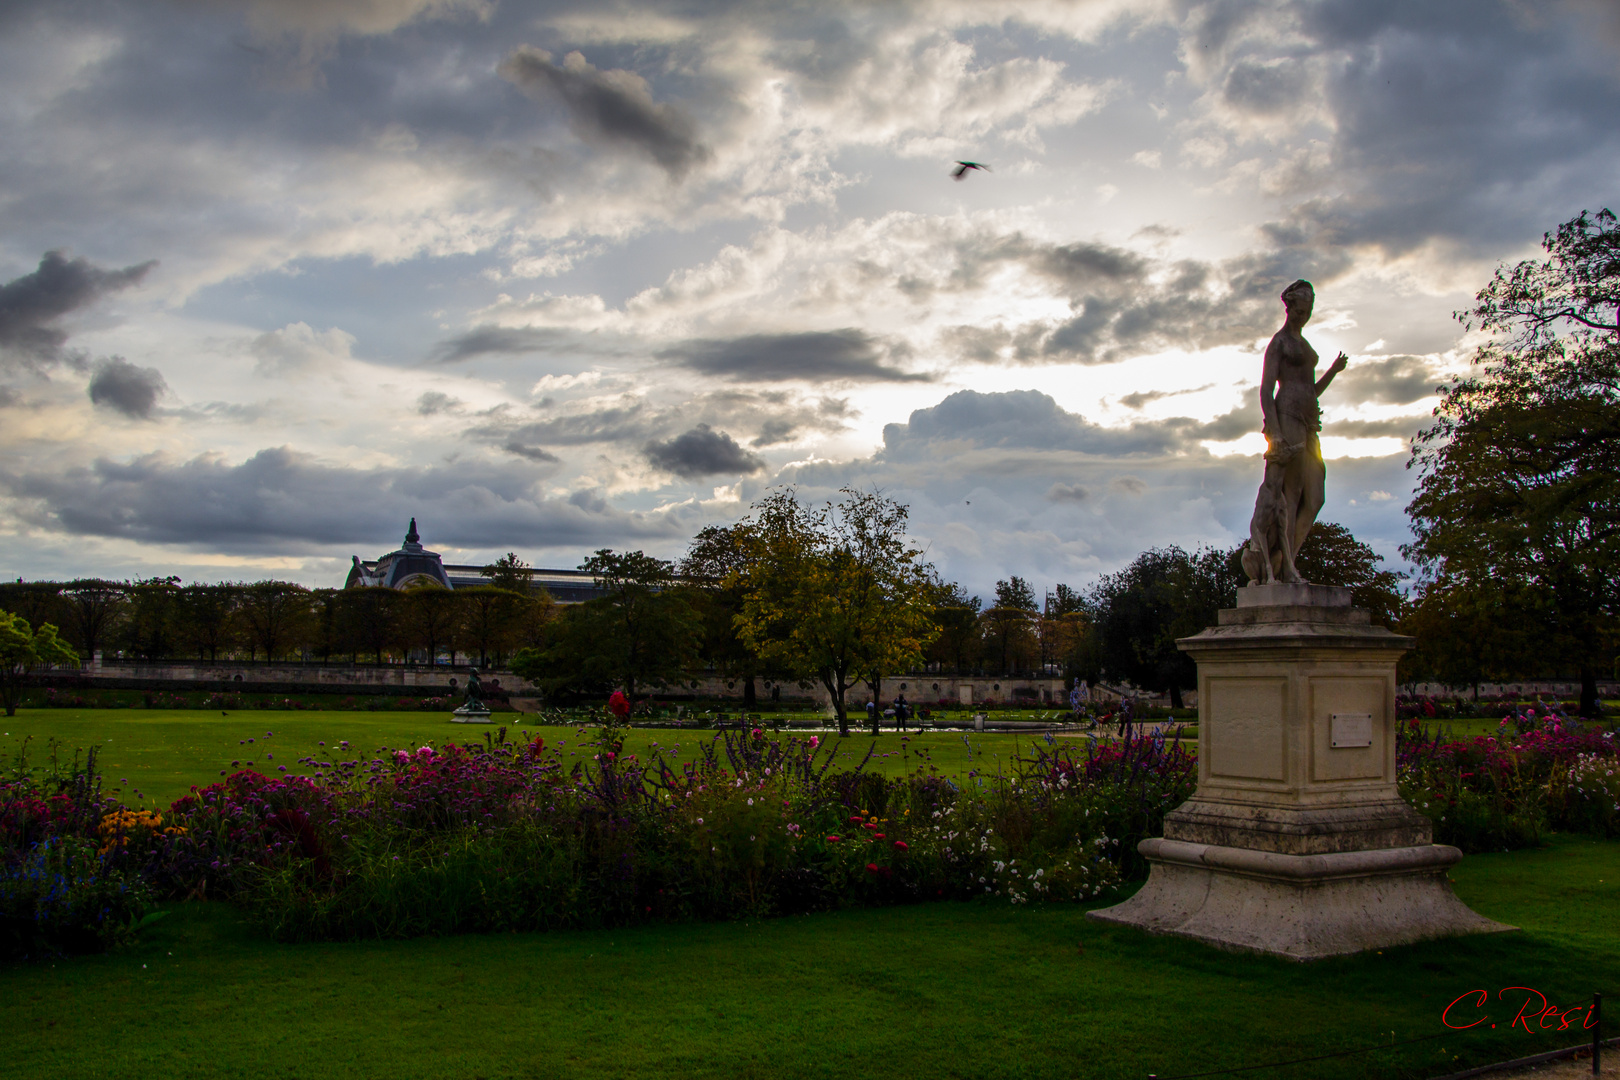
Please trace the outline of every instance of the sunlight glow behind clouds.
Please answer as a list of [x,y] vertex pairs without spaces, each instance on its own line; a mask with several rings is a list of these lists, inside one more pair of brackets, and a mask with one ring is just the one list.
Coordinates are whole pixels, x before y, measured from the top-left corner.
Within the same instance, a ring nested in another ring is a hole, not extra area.
[[[673,556],[702,524],[731,519],[777,482],[825,495],[844,483],[879,486],[913,504],[912,522],[946,572],[980,591],[1010,573],[1079,585],[1154,544],[1232,543],[1243,534],[1257,479],[1259,351],[1281,319],[1280,288],[1301,275],[1316,281],[1322,305],[1307,334],[1325,359],[1344,348],[1353,362],[1323,399],[1328,509],[1388,557],[1406,536],[1407,444],[1474,343],[1449,318],[1500,260],[1523,257],[1558,220],[1611,203],[1620,155],[1613,45],[1575,5],[1528,24],[1506,0],[1454,0],[1377,8],[1350,0],[924,2],[790,10],[373,0],[66,7],[34,0],[0,34],[0,287],[60,248],[105,271],[159,261],[138,285],[35,322],[65,342],[49,367],[0,346],[0,489],[14,574],[274,574],[335,585],[349,549],[375,555],[414,511],[434,544],[471,560],[513,549],[540,563],[571,565],[595,546],[642,546]],[[137,421],[96,409],[86,390],[114,355],[168,388]],[[261,537],[245,538],[277,499],[352,503],[298,508]],[[147,516],[165,505],[184,508],[179,528]],[[957,158],[994,166],[955,183]],[[96,566],[63,562],[67,540]]]

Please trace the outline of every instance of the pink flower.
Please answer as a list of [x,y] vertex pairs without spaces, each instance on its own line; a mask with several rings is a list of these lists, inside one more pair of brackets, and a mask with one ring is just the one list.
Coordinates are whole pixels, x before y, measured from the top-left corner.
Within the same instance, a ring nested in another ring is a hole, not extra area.
[[868,863],[866,867],[867,871],[873,874],[877,874],[881,873],[881,868],[875,863]]
[[826,838],[828,842],[834,842],[832,843],[840,842],[842,838],[837,835],[830,835]]
[[755,739],[762,737],[762,730],[759,728],[754,728],[752,731],[752,735]]
[[622,719],[628,716],[630,711],[630,703],[622,691],[614,691],[608,701],[608,707],[614,715]]
[[819,737],[812,735],[809,741],[809,745],[812,750],[818,747],[820,742]]
[[909,850],[909,846],[905,841],[897,840],[892,845],[897,849],[903,851]]

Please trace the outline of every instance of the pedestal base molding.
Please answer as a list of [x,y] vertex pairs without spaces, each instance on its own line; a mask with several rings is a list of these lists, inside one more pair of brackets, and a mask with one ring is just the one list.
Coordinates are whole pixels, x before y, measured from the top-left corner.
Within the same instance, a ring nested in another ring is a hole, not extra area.
[[1126,903],[1087,914],[1089,918],[1197,940],[1222,948],[1270,954],[1303,961],[1462,934],[1488,933],[1516,929],[1480,916],[1455,897],[1445,872],[1463,856],[1455,846],[1424,844],[1405,847],[1299,855],[1154,838],[1138,845],[1151,867],[1149,882]]

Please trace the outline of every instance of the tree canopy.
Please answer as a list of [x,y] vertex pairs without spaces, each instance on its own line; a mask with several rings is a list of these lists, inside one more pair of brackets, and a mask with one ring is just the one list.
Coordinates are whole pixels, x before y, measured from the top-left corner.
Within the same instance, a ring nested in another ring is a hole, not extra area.
[[757,551],[737,625],[740,638],[759,655],[795,673],[818,679],[829,692],[842,735],[849,732],[845,693],[858,682],[886,672],[903,671],[920,662],[939,629],[933,617],[935,593],[923,555],[905,537],[906,507],[878,493],[843,489],[840,501],[813,508],[801,504],[792,489],[772,493],[755,505],[746,525]]
[[1500,617],[1533,627],[1541,652],[1566,657],[1581,673],[1581,713],[1596,714],[1596,671],[1614,654],[1620,623],[1620,276],[1620,234],[1614,214],[1583,212],[1543,238],[1547,257],[1499,269],[1471,308],[1456,315],[1465,326],[1494,335],[1473,357],[1473,370],[1442,387],[1434,424],[1415,438],[1411,463],[1423,473],[1409,510],[1415,540],[1402,551],[1422,570],[1425,594],[1445,595],[1458,586],[1490,599]]
[[39,667],[49,665],[78,665],[78,656],[57,638],[57,627],[47,623],[35,629],[22,617],[0,610],[0,699],[7,717],[14,716],[25,676]]
[[680,679],[697,651],[699,629],[697,619],[683,595],[672,588],[675,580],[673,564],[638,551],[619,553],[602,548],[582,563],[580,568],[591,573],[604,595],[563,610],[555,626],[552,642],[544,648],[532,646],[519,652],[512,660],[512,671],[541,685],[549,694],[561,691],[599,691],[622,685],[633,702],[639,690]]

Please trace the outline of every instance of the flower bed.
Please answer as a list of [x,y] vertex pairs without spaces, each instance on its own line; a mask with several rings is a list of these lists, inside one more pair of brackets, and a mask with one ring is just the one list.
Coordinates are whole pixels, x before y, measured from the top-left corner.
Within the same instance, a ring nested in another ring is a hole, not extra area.
[[[574,761],[540,736],[489,730],[481,744],[428,746],[362,755],[340,742],[326,758],[305,758],[303,775],[238,768],[162,811],[123,807],[101,793],[93,762],[40,770],[19,763],[0,784],[0,950],[15,957],[111,946],[134,932],[156,897],[233,897],[275,936],[285,939],[378,937],[735,918],[974,897],[1017,903],[1088,898],[1147,870],[1135,849],[1141,838],[1161,834],[1165,814],[1190,796],[1196,781],[1196,757],[1178,741],[1141,736],[1088,749],[1048,737],[1005,766],[951,777],[926,764],[903,777],[885,777],[861,764],[835,768],[834,740],[777,736],[758,728],[719,732],[690,763],[624,752],[622,710],[606,714],[588,753]],[[1550,828],[1620,835],[1620,764],[1613,732],[1543,716],[1526,732],[1511,720],[1497,736],[1449,742],[1408,723],[1400,728],[1398,759],[1402,794],[1435,822],[1436,840],[1476,851],[1532,845]]]
[[1620,751],[1614,731],[1572,721],[1551,709],[1539,715],[1517,711],[1502,720],[1497,735],[1447,741],[1423,729],[1416,717],[1398,729],[1398,771],[1402,796],[1434,822],[1436,842],[1456,845],[1467,853],[1534,846],[1548,829],[1584,832],[1599,836],[1620,836]]

